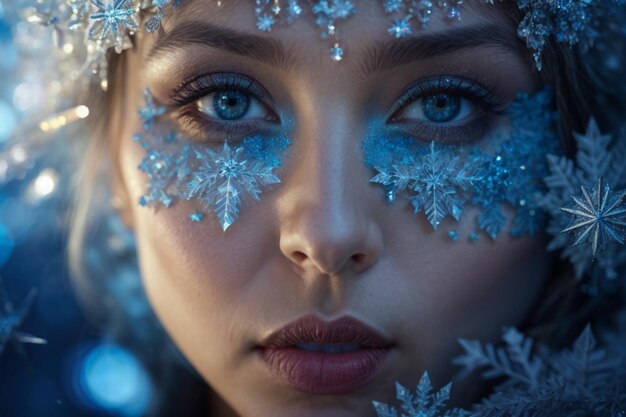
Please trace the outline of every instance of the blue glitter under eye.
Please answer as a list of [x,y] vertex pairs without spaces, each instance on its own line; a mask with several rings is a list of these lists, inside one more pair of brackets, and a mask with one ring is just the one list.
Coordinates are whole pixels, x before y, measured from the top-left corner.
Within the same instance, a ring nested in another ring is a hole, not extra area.
[[438,123],[444,123],[452,120],[460,113],[461,107],[461,98],[446,94],[437,94],[435,95],[428,96],[423,99],[422,105],[424,116],[431,121]]
[[250,96],[242,92],[234,90],[228,90],[224,91],[217,91],[213,99],[213,105],[217,116],[225,120],[237,120],[246,115],[250,106]]

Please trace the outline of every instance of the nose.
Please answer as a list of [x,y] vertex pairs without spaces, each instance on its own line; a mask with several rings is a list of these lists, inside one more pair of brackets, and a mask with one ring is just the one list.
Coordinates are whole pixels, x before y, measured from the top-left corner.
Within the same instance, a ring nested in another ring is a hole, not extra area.
[[294,146],[288,176],[281,187],[280,208],[280,248],[285,257],[308,273],[330,275],[359,273],[370,267],[377,260],[382,249],[382,236],[369,202],[372,192],[368,182],[368,171],[362,160],[359,140],[346,118],[337,118],[336,111],[333,117],[334,123],[323,117],[324,123],[312,122],[302,126],[294,138]]

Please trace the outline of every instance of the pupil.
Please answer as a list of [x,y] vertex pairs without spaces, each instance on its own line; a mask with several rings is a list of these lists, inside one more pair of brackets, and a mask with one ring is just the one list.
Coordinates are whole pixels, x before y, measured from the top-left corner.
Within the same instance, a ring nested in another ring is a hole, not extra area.
[[460,112],[461,108],[461,102],[459,97],[452,96],[445,94],[436,94],[438,95],[429,96],[424,99],[422,104],[424,115],[431,121],[439,123],[447,122],[454,119]]
[[217,116],[226,120],[236,120],[242,118],[248,111],[250,104],[250,97],[247,95],[239,91],[220,91],[214,97],[214,106]]

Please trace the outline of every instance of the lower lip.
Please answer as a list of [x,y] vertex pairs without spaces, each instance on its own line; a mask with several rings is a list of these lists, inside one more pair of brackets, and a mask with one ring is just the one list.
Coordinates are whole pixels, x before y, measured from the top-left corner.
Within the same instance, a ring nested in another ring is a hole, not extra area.
[[389,352],[389,348],[372,348],[340,353],[327,353],[311,352],[293,347],[281,348],[265,348],[260,349],[261,356],[269,365],[272,371],[281,381],[302,392],[319,395],[334,395],[347,394],[364,385],[371,379],[381,366]]

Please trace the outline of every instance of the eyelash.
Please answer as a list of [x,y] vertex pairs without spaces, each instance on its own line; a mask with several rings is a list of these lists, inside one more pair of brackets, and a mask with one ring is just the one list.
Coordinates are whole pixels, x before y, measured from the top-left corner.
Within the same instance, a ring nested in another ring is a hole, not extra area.
[[[469,143],[477,141],[485,135],[493,125],[497,117],[504,114],[507,106],[506,100],[496,93],[495,89],[490,89],[476,82],[464,78],[440,76],[417,81],[405,89],[392,108],[386,122],[420,140],[429,142],[433,140],[452,143]],[[272,109],[273,101],[267,91],[259,84],[251,78],[238,73],[212,73],[196,77],[180,85],[169,98],[178,109],[174,116],[184,134],[202,141],[209,141],[214,138],[220,141],[225,138],[250,136],[268,128],[268,123],[276,126],[280,124],[280,119]],[[475,107],[470,122],[452,126],[422,121],[403,120],[397,117],[399,113],[420,100],[438,94],[447,94],[470,101]],[[224,121],[216,121],[198,110],[197,101],[215,92],[224,90],[239,91],[259,101],[269,115],[266,119],[253,119],[230,122]]]
[[[495,122],[496,118],[505,114],[508,104],[506,100],[496,92],[497,88],[488,88],[477,82],[464,78],[449,76],[443,76],[420,80],[407,87],[397,100],[390,112],[387,122],[395,125],[403,131],[409,133],[418,139],[429,142],[433,140],[452,143],[469,143],[476,142],[488,132]],[[421,99],[439,94],[447,94],[470,101],[476,108],[471,116],[470,122],[456,125],[446,125],[421,121],[418,122],[397,118],[396,115]]]
[[[212,73],[196,77],[182,84],[174,91],[170,97],[171,102],[179,109],[173,114],[183,133],[192,138],[206,141],[212,138],[222,141],[225,137],[234,138],[245,136],[250,136],[262,129],[267,128],[267,122],[277,125],[281,122],[268,104],[274,102],[268,92],[254,80],[242,74],[234,73]],[[239,91],[259,101],[269,115],[266,119],[247,120],[231,122],[214,120],[200,112],[197,106],[198,101],[214,92],[223,90]]]

